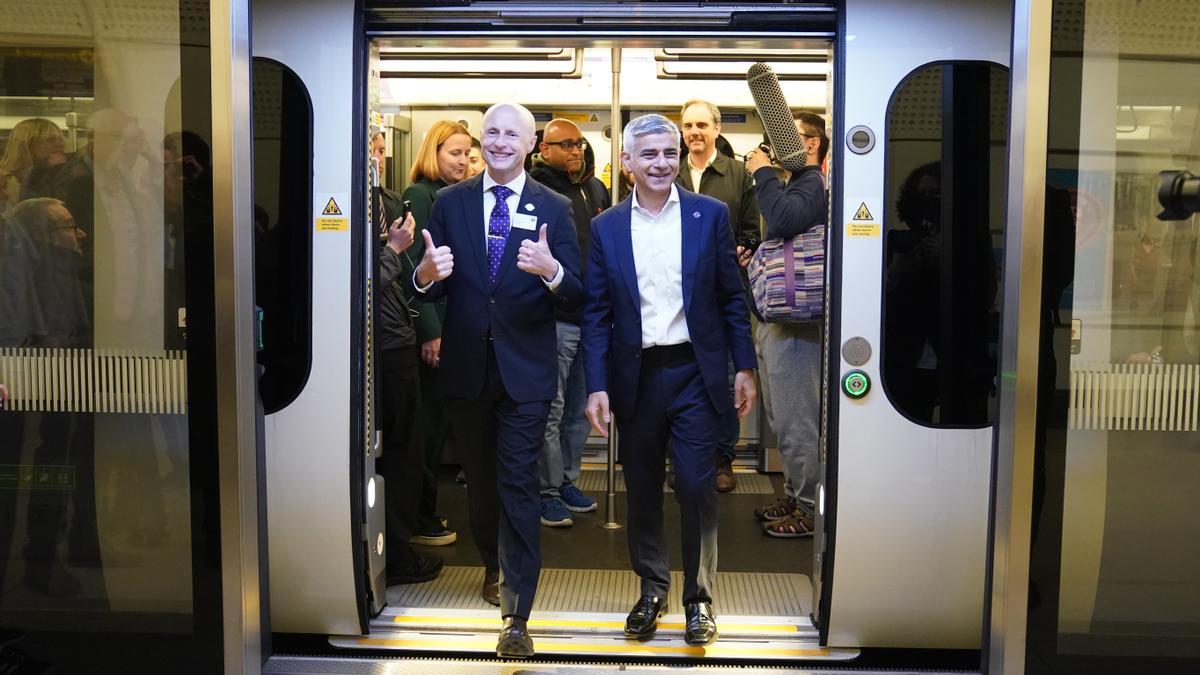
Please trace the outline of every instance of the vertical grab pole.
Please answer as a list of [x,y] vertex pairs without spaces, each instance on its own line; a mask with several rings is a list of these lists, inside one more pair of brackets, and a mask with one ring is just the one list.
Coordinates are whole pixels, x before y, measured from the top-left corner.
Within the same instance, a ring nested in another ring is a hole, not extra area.
[[[622,132],[620,97],[621,47],[612,47],[611,52],[612,92],[610,118],[611,169],[609,173],[611,201],[614,205],[618,202],[621,177],[620,170],[620,159]],[[604,522],[599,525],[603,529],[614,530],[622,527],[616,519],[615,462],[617,447],[617,431],[615,423],[610,423],[607,446],[605,512]]]

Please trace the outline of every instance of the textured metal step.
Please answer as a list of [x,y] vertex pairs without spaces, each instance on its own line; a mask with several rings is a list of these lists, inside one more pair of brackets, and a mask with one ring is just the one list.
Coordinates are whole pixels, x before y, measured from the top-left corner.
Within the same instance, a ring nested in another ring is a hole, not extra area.
[[[539,655],[682,659],[786,660],[791,659],[844,661],[857,657],[857,650],[820,648],[818,634],[808,617],[812,590],[807,576],[797,574],[719,573],[713,591],[719,634],[715,643],[702,647],[687,645],[683,639],[684,625],[680,595],[682,572],[673,572],[668,611],[652,639],[640,641],[623,636],[625,614],[640,593],[637,576],[629,570],[543,569],[529,628]],[[389,606],[371,622],[369,636],[330,636],[330,644],[338,648],[484,654],[494,653],[497,632],[501,623],[498,610],[484,602],[479,594],[484,569],[477,567],[446,567],[435,581],[389,588]]]
[[[626,613],[639,595],[638,577],[630,570],[542,569],[533,611],[535,615],[542,612]],[[719,615],[790,617],[808,617],[811,612],[812,587],[807,576],[799,574],[726,572],[718,573],[713,591],[714,609]],[[433,581],[388,588],[388,606],[395,608],[492,609],[480,596],[483,567],[448,567]],[[668,603],[671,608],[681,609],[682,572],[673,571]]]
[[[731,494],[753,494],[772,495],[775,491],[769,476],[755,472],[743,472],[739,471],[735,473],[737,485]],[[606,471],[585,469],[580,474],[579,479],[575,481],[575,486],[586,492],[593,493],[604,493],[606,489]],[[616,471],[615,492],[625,492],[626,490],[622,472]],[[669,493],[673,491],[664,484],[664,492]]]
[[[602,657],[692,659],[783,660],[787,659],[849,661],[859,656],[858,650],[819,647],[815,639],[805,641],[762,638],[738,638],[719,635],[716,641],[706,646],[689,646],[679,637],[665,635],[642,641],[630,639],[618,634],[604,635],[555,635],[543,634],[531,629],[531,633],[537,653],[542,656],[555,655],[578,657]],[[381,631],[366,637],[352,636],[331,636],[330,645],[343,649],[406,650],[464,653],[494,653],[496,645],[496,631],[460,632]]]

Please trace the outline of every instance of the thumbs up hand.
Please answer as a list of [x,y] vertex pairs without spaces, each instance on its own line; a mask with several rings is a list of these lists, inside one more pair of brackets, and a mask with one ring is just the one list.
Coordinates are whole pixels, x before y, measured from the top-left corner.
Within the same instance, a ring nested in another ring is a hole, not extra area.
[[527,240],[522,241],[517,258],[517,268],[528,273],[540,275],[545,281],[551,281],[558,272],[559,264],[552,255],[547,241],[547,224],[542,224],[537,241]]
[[416,281],[422,288],[433,282],[443,280],[452,274],[453,267],[453,255],[449,246],[436,247],[428,230],[423,230],[422,234],[425,245],[424,255],[415,270]]

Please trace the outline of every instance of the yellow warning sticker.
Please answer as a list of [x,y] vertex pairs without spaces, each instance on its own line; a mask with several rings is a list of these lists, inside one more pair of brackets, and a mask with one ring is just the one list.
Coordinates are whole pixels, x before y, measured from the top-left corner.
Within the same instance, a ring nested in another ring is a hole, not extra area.
[[590,122],[596,122],[598,121],[598,117],[597,115],[593,113],[588,120]]
[[316,232],[346,231],[349,229],[349,219],[345,217],[323,217],[316,217]]
[[556,111],[552,113],[553,117],[564,119],[577,123],[589,121],[589,116],[587,113],[577,112],[572,112]]
[[847,237],[879,237],[881,232],[881,228],[879,223],[850,222],[846,224],[845,232]]
[[340,232],[349,230],[349,216],[339,205],[339,200],[343,203],[347,203],[348,197],[346,193],[324,193],[329,196],[325,202],[317,201],[314,205],[315,209],[319,211],[318,215],[314,218],[315,232]]
[[853,217],[853,221],[872,221],[874,219],[865,202],[861,202],[860,206]]

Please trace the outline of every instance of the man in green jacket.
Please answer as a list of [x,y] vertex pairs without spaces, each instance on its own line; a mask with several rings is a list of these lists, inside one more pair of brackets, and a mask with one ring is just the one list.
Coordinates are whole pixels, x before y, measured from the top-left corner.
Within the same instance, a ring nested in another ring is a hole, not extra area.
[[[743,165],[717,151],[716,142],[721,130],[721,114],[717,106],[707,101],[693,98],[681,107],[681,131],[688,150],[688,160],[685,166],[681,166],[677,183],[685,189],[715,198],[727,205],[734,240],[738,245],[739,262],[744,266],[747,261],[740,243],[749,239],[757,240],[760,232],[760,214],[754,191],[754,181]],[[736,479],[732,471],[732,462],[735,456],[735,447],[740,435],[740,421],[734,410],[724,411],[720,420],[717,458],[716,489],[720,492],[730,492],[736,488]],[[731,363],[729,373],[731,391],[733,386],[734,371]]]

